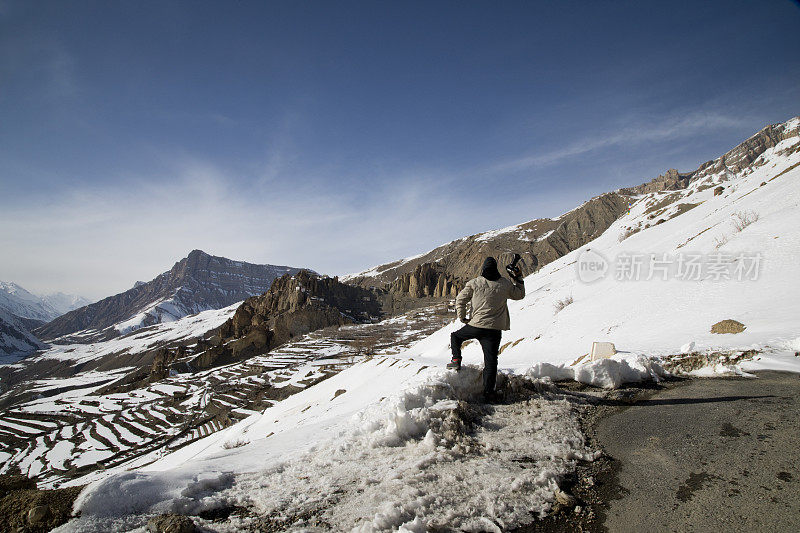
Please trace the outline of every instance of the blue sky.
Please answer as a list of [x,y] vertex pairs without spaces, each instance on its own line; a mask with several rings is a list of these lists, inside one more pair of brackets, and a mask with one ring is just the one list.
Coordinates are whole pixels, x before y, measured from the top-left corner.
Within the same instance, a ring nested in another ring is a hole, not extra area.
[[762,127],[800,114],[800,6],[788,0],[735,2],[21,2],[0,0],[0,277],[38,291],[63,290],[98,298],[129,288],[136,279],[149,280],[195,248],[241,260],[307,266],[326,273],[342,274],[426,250],[457,237],[562,212],[601,192],[644,182],[672,167],[687,171],[721,154]]

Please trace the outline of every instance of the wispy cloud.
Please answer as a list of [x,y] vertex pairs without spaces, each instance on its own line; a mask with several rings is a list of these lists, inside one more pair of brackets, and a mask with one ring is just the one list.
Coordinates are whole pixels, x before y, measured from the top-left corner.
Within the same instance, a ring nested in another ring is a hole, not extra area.
[[264,186],[257,182],[237,187],[231,172],[201,159],[181,157],[175,159],[165,178],[112,180],[109,185],[76,188],[50,201],[3,206],[0,212],[0,249],[4,250],[0,279],[11,279],[35,291],[64,290],[98,298],[129,288],[135,280],[150,280],[196,247],[214,254],[252,262],[306,266],[325,273],[344,274],[437,246],[447,239],[509,223],[496,218],[499,210],[484,202],[479,210],[469,200],[448,195],[444,178],[408,172],[356,189],[322,188],[317,183]]
[[691,137],[699,134],[713,132],[729,128],[740,128],[751,123],[743,117],[711,112],[693,112],[679,116],[673,116],[655,120],[633,119],[618,128],[572,142],[561,148],[544,152],[535,153],[500,162],[491,167],[491,171],[499,173],[523,171],[534,168],[557,164],[566,160],[603,149],[624,145],[633,145],[651,142],[666,141]]

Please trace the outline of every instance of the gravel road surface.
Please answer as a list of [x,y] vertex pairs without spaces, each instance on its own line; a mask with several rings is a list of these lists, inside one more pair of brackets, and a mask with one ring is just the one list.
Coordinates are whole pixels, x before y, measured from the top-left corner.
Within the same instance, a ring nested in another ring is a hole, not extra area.
[[595,438],[615,463],[617,489],[615,499],[608,502],[603,526],[611,532],[800,531],[800,375],[780,372],[759,372],[757,378],[691,379],[670,386],[600,419],[596,427]]

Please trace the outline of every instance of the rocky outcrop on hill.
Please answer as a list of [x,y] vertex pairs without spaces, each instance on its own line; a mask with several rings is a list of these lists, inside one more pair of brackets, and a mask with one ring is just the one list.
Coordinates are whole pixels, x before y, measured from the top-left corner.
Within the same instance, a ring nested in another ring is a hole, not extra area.
[[774,147],[784,140],[797,135],[800,128],[800,121],[796,118],[784,123],[769,125],[731,150],[720,157],[702,164],[694,171],[687,173],[679,173],[675,168],[670,170],[647,183],[634,187],[625,188],[618,191],[623,194],[638,195],[655,192],[685,189],[692,182],[712,174],[717,174],[721,172],[734,174],[758,164],[757,159],[767,150]]
[[68,313],[39,328],[34,332],[43,339],[48,340],[81,332],[81,334],[64,340],[75,342],[88,342],[107,339],[158,323],[172,321],[188,315],[211,309],[219,309],[266,291],[276,278],[287,273],[297,273],[299,268],[283,266],[252,264],[209,255],[199,250],[194,250],[185,258],[179,261],[169,270],[147,283],[138,283],[129,290]]
[[397,279],[388,286],[387,290],[391,292],[410,296],[416,298],[420,298],[428,296],[435,297],[454,297],[464,285],[438,264],[424,263],[416,266],[413,270],[400,275]]
[[429,297],[453,297],[467,281],[477,275],[484,258],[490,255],[496,258],[501,266],[511,261],[515,252],[522,256],[519,265],[525,275],[583,245],[600,235],[627,209],[628,201],[626,196],[615,193],[608,193],[595,198],[556,219],[538,219],[516,226],[466,237],[446,244],[412,260],[394,262],[374,269],[378,275],[357,275],[349,277],[346,282],[350,284],[381,289],[394,297],[420,298]]
[[677,169],[669,169],[666,173],[655,178],[649,182],[632,188],[624,189],[627,194],[644,194],[662,191],[669,191],[683,189],[687,187],[693,174],[694,173],[683,174],[679,173]]
[[438,263],[424,263],[416,265],[412,270],[400,274],[393,282],[385,284],[383,288],[371,287],[381,302],[384,312],[393,315],[408,311],[426,303],[423,299],[430,298],[434,299],[453,298],[463,287],[464,281],[457,278]]
[[338,278],[322,277],[304,270],[293,276],[287,274],[276,280],[265,294],[247,299],[237,310],[233,317],[220,327],[212,342],[212,346],[193,360],[191,366],[196,369],[205,368],[267,352],[273,348],[312,331],[331,326],[377,321],[382,315],[381,304],[374,293],[365,289],[340,283]]
[[767,149],[772,148],[785,139],[797,135],[800,128],[800,121],[794,119],[784,123],[771,125],[764,128],[756,134],[719,158],[706,164],[719,169],[725,168],[733,172],[739,172],[752,165]]

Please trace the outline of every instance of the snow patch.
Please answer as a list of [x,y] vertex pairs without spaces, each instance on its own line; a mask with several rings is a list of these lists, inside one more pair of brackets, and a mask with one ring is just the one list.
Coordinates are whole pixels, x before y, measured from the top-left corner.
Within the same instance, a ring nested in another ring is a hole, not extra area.
[[554,381],[573,380],[577,382],[588,384],[607,389],[617,388],[626,383],[632,383],[644,381],[659,381],[669,376],[656,359],[639,355],[637,356],[604,359],[575,366],[564,364],[557,365],[545,362],[533,364],[526,375],[533,379],[549,378]]
[[[531,522],[534,514],[544,514],[552,504],[559,480],[580,460],[594,460],[596,453],[587,449],[569,399],[542,390],[528,400],[488,409],[472,403],[482,389],[479,369],[466,367],[457,373],[388,358],[363,363],[287,400],[291,405],[279,405],[234,426],[215,439],[222,444],[248,435],[250,443],[231,449],[180,455],[189,460],[174,463],[178,456],[164,460],[173,467],[159,472],[128,472],[117,475],[89,489],[77,504],[82,516],[63,527],[60,531],[95,531],[144,525],[147,515],[164,512],[195,513],[233,505],[247,507],[253,514],[214,527],[222,531],[264,527],[263,517],[277,517],[269,526],[294,527],[297,517],[309,512],[336,531],[426,531],[439,528],[480,531],[501,531]],[[363,406],[346,418],[341,411],[332,425],[321,423],[336,404]],[[406,376],[398,392],[381,399],[368,396],[388,390],[399,376]],[[360,390],[352,390],[356,376],[370,375],[373,381]],[[316,404],[332,390],[349,386],[347,392],[322,404]],[[320,432],[328,438],[311,438],[317,443],[297,449],[297,443]],[[517,386],[538,387],[522,378],[513,378]],[[282,415],[305,413],[283,421]]]

